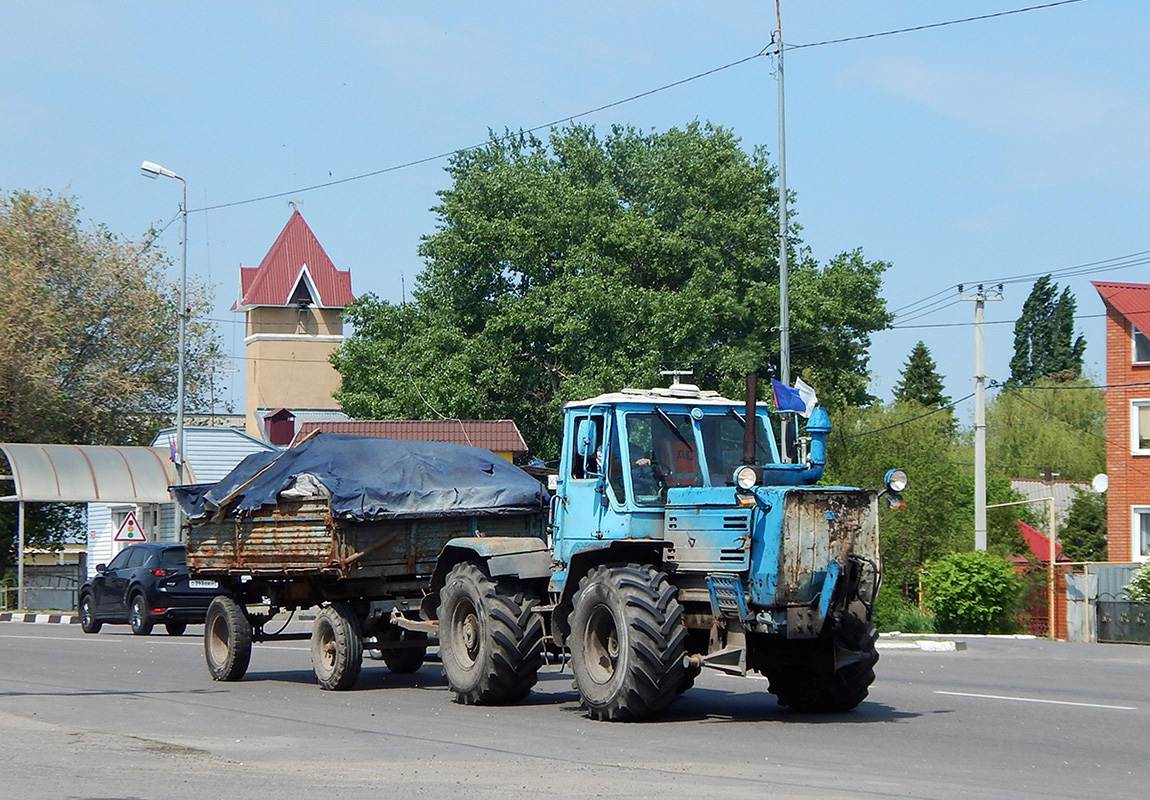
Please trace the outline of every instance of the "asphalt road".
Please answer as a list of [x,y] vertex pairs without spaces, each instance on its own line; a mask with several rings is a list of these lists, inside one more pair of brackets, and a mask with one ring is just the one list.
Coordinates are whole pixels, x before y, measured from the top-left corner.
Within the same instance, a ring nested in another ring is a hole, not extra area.
[[445,798],[724,797],[1100,798],[1145,797],[1150,773],[1150,648],[968,638],[968,650],[956,652],[883,651],[871,697],[852,713],[822,717],[794,715],[776,705],[763,680],[705,673],[660,721],[635,724],[598,723],[583,717],[567,671],[546,671],[528,702],[508,708],[463,707],[453,703],[435,663],[412,676],[392,676],[379,662],[369,661],[354,692],[324,692],[314,683],[305,642],[256,645],[247,679],[237,683],[212,683],[203,662],[198,626],[182,637],[134,637],[121,625],[87,637],[74,625],[0,624],[0,798],[164,798]]

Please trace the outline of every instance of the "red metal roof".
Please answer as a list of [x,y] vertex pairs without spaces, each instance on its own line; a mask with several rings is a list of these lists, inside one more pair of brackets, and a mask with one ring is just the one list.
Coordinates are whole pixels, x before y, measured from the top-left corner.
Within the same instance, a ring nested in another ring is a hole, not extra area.
[[[1050,542],[1049,538],[1028,524],[1020,520],[1014,521],[1022,537],[1030,552],[1037,561],[1045,563],[1049,561],[1049,550]],[[1056,554],[1055,562],[1069,562],[1068,558],[1062,554],[1061,545],[1056,542],[1055,547]]]
[[392,439],[444,442],[469,445],[499,452],[524,453],[528,448],[514,421],[510,420],[370,420],[366,421],[329,421],[307,422],[300,426],[297,436],[305,435],[314,429],[330,433],[341,433]]
[[1092,284],[1100,294],[1104,302],[1130,321],[1142,332],[1150,335],[1150,284],[1120,283],[1092,281]]
[[310,284],[308,288],[315,306],[323,308],[343,308],[354,299],[351,290],[350,271],[338,271],[297,209],[293,213],[258,267],[241,267],[240,298],[231,310],[242,310],[255,306],[289,306],[294,292],[306,271]]

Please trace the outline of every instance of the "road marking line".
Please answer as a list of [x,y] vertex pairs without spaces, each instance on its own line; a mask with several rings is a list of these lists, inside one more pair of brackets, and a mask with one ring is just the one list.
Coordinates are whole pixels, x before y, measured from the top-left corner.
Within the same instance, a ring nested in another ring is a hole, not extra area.
[[1134,707],[1086,703],[1022,697],[943,691],[934,691],[935,694],[942,695],[988,699],[1049,704],[1117,710],[1138,710]]

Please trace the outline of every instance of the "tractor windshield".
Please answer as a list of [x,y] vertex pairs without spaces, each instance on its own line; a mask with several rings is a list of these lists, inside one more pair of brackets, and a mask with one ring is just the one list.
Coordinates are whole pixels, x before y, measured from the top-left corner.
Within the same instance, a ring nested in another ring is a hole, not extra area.
[[[734,471],[742,462],[744,424],[741,415],[733,411],[721,414],[707,414],[697,421],[687,412],[657,409],[652,412],[630,413],[626,415],[626,445],[636,504],[643,506],[665,505],[667,487],[693,487],[730,485]],[[769,440],[770,432],[762,418],[756,418],[757,463],[771,463],[773,459]]]

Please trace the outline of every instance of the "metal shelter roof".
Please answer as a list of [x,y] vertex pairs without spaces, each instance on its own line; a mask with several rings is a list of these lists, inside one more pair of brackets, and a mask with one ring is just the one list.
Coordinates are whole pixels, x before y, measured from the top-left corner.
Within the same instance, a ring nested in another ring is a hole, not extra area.
[[[0,449],[7,458],[15,485],[15,494],[0,498],[5,501],[45,502],[172,503],[168,487],[179,482],[175,466],[170,459],[168,449],[160,447],[66,445],[15,443],[0,443]],[[185,465],[183,483],[194,483],[194,476],[189,465]]]

